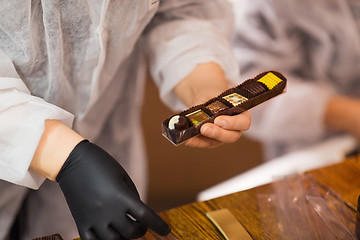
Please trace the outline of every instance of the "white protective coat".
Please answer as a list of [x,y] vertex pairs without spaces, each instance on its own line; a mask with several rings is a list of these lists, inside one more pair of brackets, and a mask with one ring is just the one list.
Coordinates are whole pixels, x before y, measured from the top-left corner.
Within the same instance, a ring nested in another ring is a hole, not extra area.
[[[36,189],[42,184],[44,178],[29,170],[29,165],[43,131],[45,119],[58,119],[74,129],[86,138],[102,146],[114,156],[130,174],[143,198],[146,191],[146,166],[140,119],[145,77],[145,67],[144,52],[149,56],[148,61],[151,74],[159,89],[162,100],[175,111],[185,107],[172,92],[175,85],[200,63],[213,61],[221,65],[228,79],[235,81],[238,76],[238,68],[228,40],[232,29],[231,8],[222,0],[163,0],[136,0],[106,1],[78,0],[55,1],[41,0],[35,1],[14,0],[0,2],[0,178],[6,181],[1,182],[0,197],[13,196],[0,201],[0,239],[4,238],[22,199],[28,190],[20,185]],[[41,208],[53,209],[44,213],[35,210],[36,200],[30,201],[32,212],[36,214],[37,221],[33,221],[24,231],[30,231],[25,239],[58,232],[67,240],[75,236],[76,230],[63,201],[60,191],[53,193],[51,189],[56,188],[56,183],[45,183],[38,191],[32,192],[44,197],[42,204],[52,202],[49,208],[41,204]],[[59,212],[67,211],[63,219],[55,214]],[[71,226],[59,223],[66,222]]]
[[251,77],[262,71],[273,69],[281,72],[289,79],[286,93],[259,106],[250,111],[252,115],[252,125],[250,130],[246,132],[247,136],[252,137],[264,142],[267,160],[286,153],[308,147],[315,143],[326,139],[331,133],[325,127],[323,121],[327,103],[332,94],[340,94],[360,98],[360,2],[353,0],[234,0],[235,30],[233,41],[236,57],[239,63],[243,79]]

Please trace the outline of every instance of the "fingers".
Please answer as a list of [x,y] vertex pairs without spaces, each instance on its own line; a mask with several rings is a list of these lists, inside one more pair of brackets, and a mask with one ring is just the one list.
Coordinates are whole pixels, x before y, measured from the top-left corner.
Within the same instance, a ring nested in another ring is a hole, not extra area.
[[223,144],[223,143],[217,140],[203,136],[204,135],[200,135],[195,137],[194,137],[186,141],[185,140],[185,145],[189,146],[190,147],[207,148],[214,148],[219,146]]
[[96,240],[96,236],[93,233],[91,229],[87,229],[86,231],[81,231],[83,230],[79,229],[80,238],[83,240]]
[[232,116],[227,116],[223,115],[218,117],[214,119],[214,124],[204,124],[200,130],[202,135],[206,137],[214,139],[220,142],[227,143],[232,143],[237,141],[241,137],[242,131],[246,131],[250,128],[251,120],[251,115],[247,112],[238,115]]
[[133,202],[133,207],[129,210],[129,214],[135,218],[138,221],[149,227],[151,229],[160,235],[164,236],[168,234],[170,231],[170,229],[166,222],[165,222],[151,209],[146,205],[140,201],[138,202]]
[[241,136],[243,131],[250,129],[251,119],[251,115],[247,112],[238,115],[232,116],[224,116],[226,115],[219,116],[215,119],[214,124],[208,123],[203,125],[200,130],[202,135],[190,139],[185,142],[186,146],[205,148],[211,148],[216,147],[224,143],[233,143],[237,141]]
[[233,130],[227,130],[220,127],[214,124],[207,124],[203,126],[201,130],[200,130],[203,135],[209,138],[211,138],[223,143],[233,143],[235,142],[241,137],[242,133],[241,131]]
[[90,228],[85,231],[79,231],[80,235],[80,238],[83,240],[108,240],[125,240],[125,238],[121,237],[118,233],[106,225],[102,224],[98,225],[98,226]]
[[132,239],[136,239],[141,237],[146,234],[147,230],[147,226],[144,224],[134,219],[127,215],[123,215],[123,212],[117,212],[115,211],[113,215],[106,221],[102,221],[85,233],[81,235],[84,237],[80,239],[90,240],[94,239],[113,240]]
[[127,217],[126,216],[126,220],[121,222],[121,225],[120,223],[116,221],[112,221],[111,225],[110,223],[110,228],[111,228],[125,239],[136,239],[142,237],[147,232],[147,228],[144,224],[134,220]]
[[246,111],[238,115],[233,116],[229,116],[223,115],[219,116],[214,120],[214,124],[222,128],[227,130],[240,131],[245,131],[249,129],[251,124],[251,116],[249,112]]
[[93,231],[96,238],[94,239],[109,240],[123,240],[127,239],[122,236],[111,226],[101,225],[103,226],[98,226],[94,227]]

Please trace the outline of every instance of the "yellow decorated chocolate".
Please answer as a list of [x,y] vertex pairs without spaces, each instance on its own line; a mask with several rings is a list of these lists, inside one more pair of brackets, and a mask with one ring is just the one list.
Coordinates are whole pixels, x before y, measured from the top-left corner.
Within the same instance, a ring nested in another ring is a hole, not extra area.
[[256,81],[264,83],[268,88],[270,90],[272,89],[282,81],[281,79],[274,74],[270,72],[270,73],[267,74],[258,80]]
[[237,93],[233,93],[223,97],[223,99],[227,100],[229,102],[234,106],[236,106],[249,99]]
[[195,126],[197,126],[204,121],[210,119],[210,118],[206,113],[199,109],[199,110],[196,111],[186,115]]

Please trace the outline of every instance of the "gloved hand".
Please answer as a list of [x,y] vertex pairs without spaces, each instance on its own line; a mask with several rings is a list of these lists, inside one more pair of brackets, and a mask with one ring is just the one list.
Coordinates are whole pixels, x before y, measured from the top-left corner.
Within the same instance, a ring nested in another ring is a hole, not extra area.
[[146,205],[141,200],[134,184],[126,172],[116,160],[111,157],[108,153],[98,146],[86,140],[79,143],[72,151],[62,167],[56,179],[62,190],[75,221],[82,240],[95,239],[125,239],[138,238],[142,236],[146,233],[148,227],[152,229],[160,235],[166,235],[171,231],[166,223]]

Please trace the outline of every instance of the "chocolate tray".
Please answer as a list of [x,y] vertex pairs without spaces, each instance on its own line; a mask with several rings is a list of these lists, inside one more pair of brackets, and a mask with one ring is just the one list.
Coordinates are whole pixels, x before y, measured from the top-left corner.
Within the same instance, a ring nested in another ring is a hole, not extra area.
[[267,71],[257,75],[256,77],[247,80],[242,83],[241,84],[227,90],[218,96],[209,100],[203,104],[197,105],[179,113],[173,115],[162,122],[162,134],[171,142],[176,145],[180,144],[184,141],[200,134],[200,127],[206,123],[213,123],[215,118],[220,115],[237,115],[284,92],[287,80],[282,74],[276,71]]

